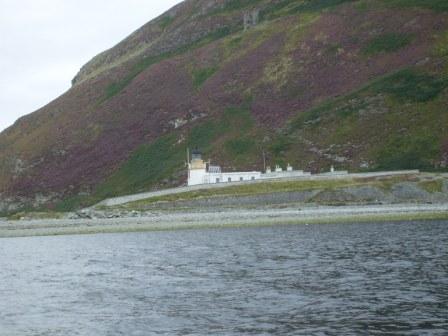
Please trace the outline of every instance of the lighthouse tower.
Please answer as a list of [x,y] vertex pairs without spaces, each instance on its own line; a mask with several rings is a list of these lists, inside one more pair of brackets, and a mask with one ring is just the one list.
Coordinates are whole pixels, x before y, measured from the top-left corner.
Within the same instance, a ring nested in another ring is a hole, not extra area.
[[202,153],[197,149],[192,151],[191,161],[188,162],[188,186],[208,183],[207,178],[208,174],[207,173],[207,164],[203,161],[202,157]]

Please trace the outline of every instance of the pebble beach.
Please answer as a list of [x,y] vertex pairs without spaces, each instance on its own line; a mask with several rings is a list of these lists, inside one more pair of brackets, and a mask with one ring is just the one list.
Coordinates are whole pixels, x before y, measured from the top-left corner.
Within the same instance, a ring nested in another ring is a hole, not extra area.
[[340,223],[420,220],[443,219],[448,219],[448,204],[401,204],[399,205],[330,206],[310,207],[261,208],[247,209],[207,209],[207,211],[193,211],[161,212],[147,213],[137,217],[85,219],[54,219],[6,221],[0,222],[0,238],[15,237],[86,234],[173,230],[211,228],[283,225],[300,225]]

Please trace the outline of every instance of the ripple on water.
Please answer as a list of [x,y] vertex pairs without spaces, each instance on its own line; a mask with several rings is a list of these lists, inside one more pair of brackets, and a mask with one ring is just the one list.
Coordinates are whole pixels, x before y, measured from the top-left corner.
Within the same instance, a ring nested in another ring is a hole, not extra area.
[[10,239],[2,240],[0,247],[0,335],[16,336],[55,335],[329,335],[448,335],[448,285],[448,222],[416,222],[411,223],[286,226],[262,228],[212,230],[198,230],[175,232]]

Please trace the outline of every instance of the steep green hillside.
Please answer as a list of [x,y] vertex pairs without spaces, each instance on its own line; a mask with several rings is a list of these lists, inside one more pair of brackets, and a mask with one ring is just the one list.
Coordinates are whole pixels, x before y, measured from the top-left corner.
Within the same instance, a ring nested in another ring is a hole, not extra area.
[[[184,164],[186,148],[199,147],[216,163],[227,169],[262,169],[262,152],[266,154],[270,165],[291,163],[297,167],[315,172],[327,169],[331,164],[351,171],[415,168],[426,170],[446,170],[448,163],[448,5],[442,0],[226,0],[187,0],[143,27],[113,48],[99,55],[86,65],[74,79],[72,89],[42,109],[22,119],[0,135],[0,209],[12,210],[25,204],[66,209],[89,204],[101,198],[182,184],[186,177]],[[255,19],[250,27],[244,27],[243,20],[247,12]]]

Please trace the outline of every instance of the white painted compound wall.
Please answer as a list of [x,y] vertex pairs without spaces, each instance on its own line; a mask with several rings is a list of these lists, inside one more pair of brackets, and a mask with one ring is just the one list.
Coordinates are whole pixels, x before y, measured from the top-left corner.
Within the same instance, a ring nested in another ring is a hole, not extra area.
[[261,178],[261,172],[251,171],[253,172],[234,172],[224,173],[214,174],[210,174],[210,182],[208,183],[220,183],[239,182],[246,181],[257,180]]
[[190,186],[194,185],[224,183],[249,181],[258,180],[262,178],[262,173],[257,171],[247,172],[240,172],[218,173],[210,173],[203,169],[191,169],[189,173],[188,185]]

